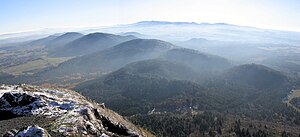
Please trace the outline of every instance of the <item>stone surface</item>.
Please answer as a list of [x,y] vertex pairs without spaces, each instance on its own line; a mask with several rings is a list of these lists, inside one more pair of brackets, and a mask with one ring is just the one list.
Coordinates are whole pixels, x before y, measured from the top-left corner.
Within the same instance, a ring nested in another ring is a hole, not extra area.
[[0,111],[4,114],[20,116],[36,116],[55,119],[54,122],[48,124],[46,128],[36,125],[28,127],[24,127],[24,129],[19,129],[18,134],[12,131],[6,132],[5,136],[19,135],[22,136],[49,136],[48,131],[59,135],[70,136],[121,136],[152,136],[149,133],[137,127],[116,113],[104,107],[104,105],[95,103],[89,101],[78,93],[70,90],[62,89],[49,89],[28,85],[2,85],[0,88]]

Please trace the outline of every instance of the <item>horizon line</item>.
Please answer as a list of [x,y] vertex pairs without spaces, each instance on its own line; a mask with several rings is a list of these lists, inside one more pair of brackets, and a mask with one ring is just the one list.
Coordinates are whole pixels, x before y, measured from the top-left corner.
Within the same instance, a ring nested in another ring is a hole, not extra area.
[[121,23],[115,24],[104,25],[100,25],[94,26],[96,25],[86,26],[64,26],[58,27],[40,28],[30,29],[18,31],[13,31],[0,33],[0,37],[4,35],[9,35],[25,33],[36,32],[41,32],[46,30],[57,29],[83,29],[80,31],[84,31],[86,29],[94,29],[102,27],[111,27],[115,26],[130,25],[145,22],[158,22],[177,23],[184,23],[202,25],[206,24],[213,25],[220,24],[236,26],[243,27],[253,28],[266,30],[275,31],[293,32],[300,33],[300,30],[295,30],[281,29],[277,29],[269,28],[259,27],[244,25],[233,24],[224,22],[213,22],[215,23],[209,22],[204,22],[186,21],[171,21],[153,20],[145,20],[143,21],[138,21],[130,23],[124,24],[119,24]]

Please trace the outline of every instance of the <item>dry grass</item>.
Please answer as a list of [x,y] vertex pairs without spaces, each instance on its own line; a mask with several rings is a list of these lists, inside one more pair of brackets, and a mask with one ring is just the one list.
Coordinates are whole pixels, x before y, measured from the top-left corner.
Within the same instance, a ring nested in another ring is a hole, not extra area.
[[290,102],[293,98],[300,97],[300,89],[294,89],[293,92],[288,99],[288,104],[287,102],[288,106],[290,106],[299,112],[300,112],[300,111],[297,107],[293,106]]
[[56,66],[65,61],[69,60],[71,58],[67,58],[63,57],[65,58],[43,58],[32,61],[27,62],[23,64],[18,65],[6,68],[0,71],[2,71],[6,73],[17,75],[19,75],[33,71],[42,69],[48,67],[52,66]]
[[293,95],[292,93],[291,98],[300,97],[300,89],[295,89],[297,90],[293,90]]

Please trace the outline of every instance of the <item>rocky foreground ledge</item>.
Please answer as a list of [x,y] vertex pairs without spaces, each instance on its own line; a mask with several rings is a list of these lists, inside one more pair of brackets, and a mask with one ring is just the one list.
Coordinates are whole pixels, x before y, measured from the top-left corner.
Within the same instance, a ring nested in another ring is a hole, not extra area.
[[[26,119],[30,118],[37,119],[42,119],[32,125],[18,129],[10,126],[3,134],[3,136],[77,136],[100,136],[104,137],[113,136],[132,136],[136,137],[151,136],[148,132],[134,125],[121,116],[111,110],[105,108],[104,104],[99,104],[92,101],[89,101],[84,97],[78,93],[70,90],[62,89],[51,89],[28,85],[2,85],[0,88],[0,129],[6,125],[1,125],[1,122],[8,121],[7,123],[12,123],[13,119]],[[40,127],[38,124],[42,121],[48,121],[42,123]],[[18,122],[22,120],[14,120]]]

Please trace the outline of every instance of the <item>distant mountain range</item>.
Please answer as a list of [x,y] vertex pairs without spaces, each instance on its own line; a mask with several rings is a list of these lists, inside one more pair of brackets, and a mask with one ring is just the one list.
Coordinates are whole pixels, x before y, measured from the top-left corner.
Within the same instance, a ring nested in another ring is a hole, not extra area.
[[[0,118],[0,125],[9,125],[17,120],[13,112],[20,112],[18,105],[22,106],[22,114],[20,119],[31,120],[23,117],[23,112],[31,117],[50,115],[57,110],[68,114],[59,116],[63,118],[56,121],[55,125],[71,124],[63,121],[65,117],[72,118],[70,114],[76,115],[75,122],[77,126],[66,127],[66,134],[73,127],[83,126],[85,128],[76,128],[76,132],[82,129],[90,132],[77,134],[88,134],[120,136],[143,136],[144,132],[110,110],[104,108],[100,115],[97,110],[104,107],[94,102],[103,103],[109,108],[125,116],[133,122],[159,136],[211,136],[252,135],[263,136],[284,134],[286,129],[293,136],[298,135],[300,117],[296,109],[288,105],[297,105],[297,100],[291,104],[287,101],[295,87],[299,87],[299,68],[297,64],[299,60],[298,47],[289,45],[297,43],[298,33],[273,31],[227,24],[201,24],[185,22],[167,22],[147,21],[133,24],[102,28],[100,32],[87,33],[83,32],[69,32],[61,34],[55,34],[40,38],[23,42],[13,43],[9,46],[1,48],[0,66],[4,71],[0,73],[0,83],[10,84],[25,83],[41,85],[45,87],[68,87],[95,101],[88,101],[72,91],[66,93],[64,89],[48,90],[25,85],[15,86],[1,86],[0,95],[0,114],[6,116]],[[47,107],[37,106],[47,112],[37,111],[37,115],[31,115],[31,106],[37,102],[30,102],[31,98],[44,101]],[[26,121],[22,124],[28,129],[40,130],[41,128],[51,131],[53,130],[46,127],[48,121],[40,126],[28,126]],[[79,108],[90,105],[90,109],[78,112],[74,111],[72,104]],[[57,135],[56,126],[51,134]],[[16,131],[12,130],[8,132],[15,136]],[[91,123],[99,130],[92,130]],[[287,45],[277,44],[283,41]],[[11,124],[18,129],[18,125]],[[119,124],[113,122],[120,120]],[[111,112],[109,116],[104,114]],[[1,111],[3,107],[6,111]],[[4,132],[1,127],[0,132]],[[21,73],[12,73],[16,71]]]
[[188,40],[194,38],[205,38],[210,40],[231,41],[247,42],[264,43],[281,44],[300,45],[299,37],[300,39],[300,32],[294,32],[274,30],[263,29],[251,27],[234,25],[230,24],[222,23],[216,23],[212,24],[208,23],[200,23],[200,24],[192,22],[176,22],[154,21],[143,21],[136,23],[123,25],[119,25],[115,26],[102,28],[84,31],[87,32],[99,31],[111,33],[132,32],[137,32],[150,37],[151,38],[157,38],[169,41],[181,41]]
[[46,47],[50,49],[48,50],[53,50],[57,48],[60,48],[64,46],[70,42],[75,40],[83,36],[83,34],[75,32],[70,32],[66,33],[57,37],[49,42],[47,44],[46,42]]
[[69,43],[65,45],[58,48],[58,49],[51,53],[50,54],[54,56],[78,56],[88,54],[94,52],[103,50],[103,49],[111,47],[126,41],[131,40],[137,38],[133,36],[122,36],[110,34],[102,33],[93,33],[84,36]]
[[[78,31],[84,34],[96,32],[103,32],[108,33],[119,34],[129,32],[135,32],[140,34],[134,36],[142,36],[139,38],[154,38],[161,39],[169,41],[183,41],[188,40],[194,38],[205,38],[211,40],[231,41],[248,42],[262,43],[281,44],[300,45],[300,32],[296,32],[275,30],[262,29],[253,27],[241,26],[231,24],[221,23],[206,23],[184,22],[178,22],[156,21],[143,21],[135,23],[95,28]],[[0,42],[3,41],[3,43],[10,43],[5,41],[5,39],[9,39],[9,37],[15,37],[22,36],[31,35],[31,33],[25,33],[23,34],[17,34],[3,35],[2,34],[3,38]],[[52,32],[47,34],[53,34],[53,30]],[[42,34],[45,34],[46,29]]]
[[[156,108],[158,112],[165,111],[174,111],[178,109],[185,109],[184,106],[188,105],[185,101],[181,102],[179,101],[188,99],[193,100],[193,104],[199,109],[213,109],[222,110],[227,107],[226,111],[232,111],[249,103],[252,104],[269,106],[265,101],[273,100],[273,105],[277,104],[281,104],[281,100],[290,89],[289,80],[284,76],[276,71],[261,65],[252,64],[239,66],[231,68],[211,79],[206,79],[208,82],[197,83],[197,79],[201,79],[201,75],[190,68],[185,66],[167,61],[155,60],[146,60],[132,63],[118,70],[98,78],[80,84],[74,89],[97,101],[108,102],[108,106],[122,114],[129,115],[140,113],[144,114],[151,110],[151,108]],[[126,106],[130,106],[131,109],[122,109]],[[266,110],[269,108],[263,108]],[[103,96],[98,96],[100,94]]]
[[253,88],[260,89],[277,88],[279,85],[279,87],[284,86],[289,84],[288,79],[285,75],[280,72],[277,71],[262,65],[252,64],[245,64],[247,65],[242,65],[234,67],[225,72],[224,76],[225,76],[227,80],[233,81],[237,84],[241,84],[246,87],[249,86]]
[[[166,64],[169,61],[174,64],[181,64],[181,66],[186,66],[192,71],[202,76],[214,73],[219,72],[232,66],[232,64],[227,60],[221,57],[206,54],[193,50],[181,48],[174,45],[170,43],[164,41],[152,39],[133,39],[111,47],[108,46],[105,50],[102,46],[97,45],[99,48],[94,49],[92,54],[85,53],[87,54],[67,61],[61,64],[57,67],[46,71],[41,73],[41,75],[51,76],[62,75],[69,75],[79,73],[104,73],[116,70],[121,68],[125,66],[130,63],[151,59],[157,59],[164,60]],[[75,50],[82,51],[81,48],[76,45],[73,48],[71,44],[66,44]],[[66,54],[60,54],[67,56]],[[107,41],[111,41],[110,39]]]

